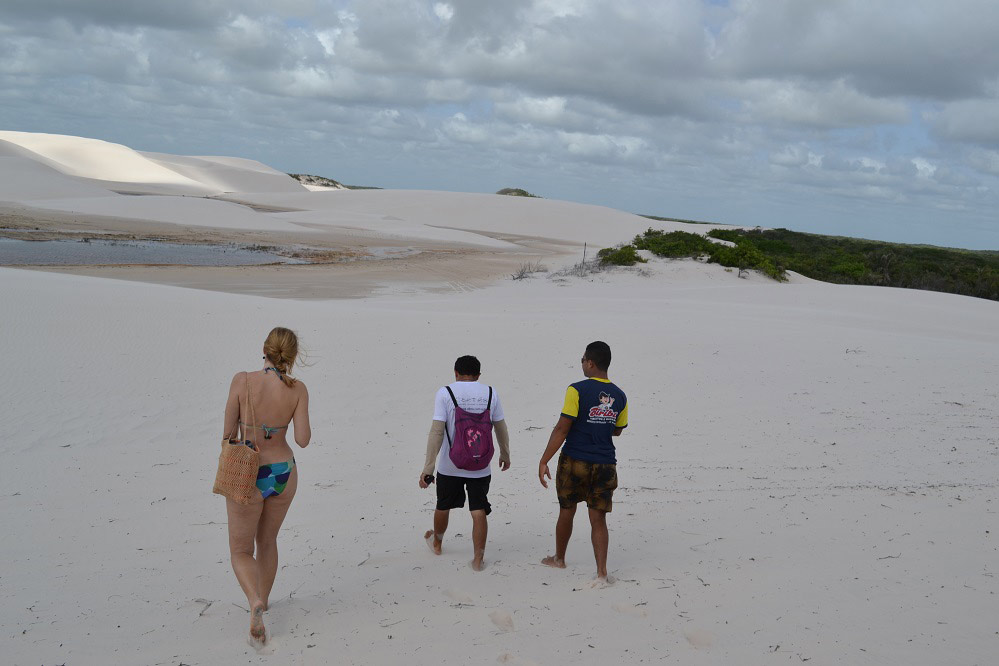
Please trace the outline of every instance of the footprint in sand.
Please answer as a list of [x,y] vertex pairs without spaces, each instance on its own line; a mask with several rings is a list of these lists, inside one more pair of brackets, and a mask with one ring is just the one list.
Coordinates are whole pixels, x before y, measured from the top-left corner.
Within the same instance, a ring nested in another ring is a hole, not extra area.
[[448,589],[444,591],[444,595],[453,601],[462,604],[473,604],[474,600],[471,596],[461,590],[453,589]]
[[645,608],[630,604],[620,603],[612,604],[613,609],[624,614],[636,617],[647,617],[648,614]]
[[690,645],[696,649],[707,649],[711,647],[713,642],[713,637],[711,633],[706,630],[694,628],[682,631],[684,636]]
[[516,666],[538,666],[537,662],[528,659],[524,659],[510,653],[504,653],[497,658],[497,662],[503,664],[512,664]]
[[514,627],[512,615],[507,611],[502,609],[498,609],[489,613],[489,618],[498,629],[503,632],[510,632],[514,630]]
[[591,589],[603,589],[611,586],[615,584],[617,580],[614,576],[609,575],[605,578],[595,578],[587,585]]
[[257,655],[266,656],[273,655],[278,648],[279,644],[279,641],[273,638],[268,634],[265,642],[261,642],[247,636],[247,642],[254,650]]

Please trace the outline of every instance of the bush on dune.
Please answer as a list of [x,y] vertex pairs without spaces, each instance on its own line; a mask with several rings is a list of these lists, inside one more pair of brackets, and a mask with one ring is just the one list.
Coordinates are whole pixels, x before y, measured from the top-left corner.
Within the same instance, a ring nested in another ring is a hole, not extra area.
[[542,198],[539,196],[520,188],[504,188],[496,192],[496,194],[501,195],[535,198]]
[[647,260],[638,255],[637,250],[633,245],[625,245],[614,248],[605,248],[598,251],[598,257],[603,265],[632,266],[638,263],[646,263]]
[[716,243],[701,235],[682,231],[667,232],[650,228],[644,234],[636,236],[632,244],[634,248],[647,250],[660,257],[669,258],[697,258],[706,256],[709,262],[740,269],[740,276],[744,270],[755,269],[778,281],[786,281],[785,271],[751,243],[741,239],[735,242],[734,247]]

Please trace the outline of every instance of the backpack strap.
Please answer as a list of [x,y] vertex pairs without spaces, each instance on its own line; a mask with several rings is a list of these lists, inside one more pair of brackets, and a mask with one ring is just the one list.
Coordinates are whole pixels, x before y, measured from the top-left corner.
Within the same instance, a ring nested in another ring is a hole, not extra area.
[[493,391],[491,386],[489,386],[489,395],[487,403],[487,409],[488,411],[491,407],[491,400]]
[[[455,396],[450,387],[451,386],[446,385],[445,387],[451,398],[456,408],[459,407]],[[449,448],[453,445],[452,439],[448,431],[447,426],[447,422],[446,419],[444,423],[445,429],[445,433],[447,437]]]
[[[455,396],[453,392],[450,387],[446,385],[445,387],[451,398],[453,402],[455,407],[459,407]],[[490,390],[490,396],[491,394],[491,388]]]

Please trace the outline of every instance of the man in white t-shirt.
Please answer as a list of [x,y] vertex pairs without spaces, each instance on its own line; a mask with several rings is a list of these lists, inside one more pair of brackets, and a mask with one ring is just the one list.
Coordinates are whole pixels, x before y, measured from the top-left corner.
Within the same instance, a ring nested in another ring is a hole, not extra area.
[[[461,469],[453,463],[450,456],[450,444],[455,435],[455,401],[463,411],[479,415],[488,408],[499,452],[499,468],[505,472],[510,466],[509,436],[500,399],[494,388],[479,383],[481,363],[473,356],[462,356],[457,359],[454,366],[455,382],[437,391],[432,425],[428,436],[426,462],[418,483],[422,489],[437,480],[437,503],[433,519],[434,529],[425,533],[425,539],[433,552],[439,556],[442,551],[442,540],[448,525],[450,509],[464,507],[466,495],[473,524],[472,533],[474,556],[471,566],[476,571],[483,570],[483,560],[488,528],[487,516],[492,510],[487,498],[491,475],[491,465],[479,470]],[[435,465],[438,473],[434,479]]]

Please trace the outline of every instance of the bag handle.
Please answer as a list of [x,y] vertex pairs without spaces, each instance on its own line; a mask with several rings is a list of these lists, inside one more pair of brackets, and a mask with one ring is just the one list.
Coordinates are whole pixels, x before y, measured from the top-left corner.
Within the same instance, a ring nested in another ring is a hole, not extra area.
[[[247,395],[247,410],[253,429],[256,430],[255,411],[252,402],[252,395],[248,378],[249,374],[247,371],[245,374],[245,380]],[[246,435],[245,429],[243,435],[243,441],[249,441],[249,439]],[[259,451],[258,447],[255,444],[252,448]]]

